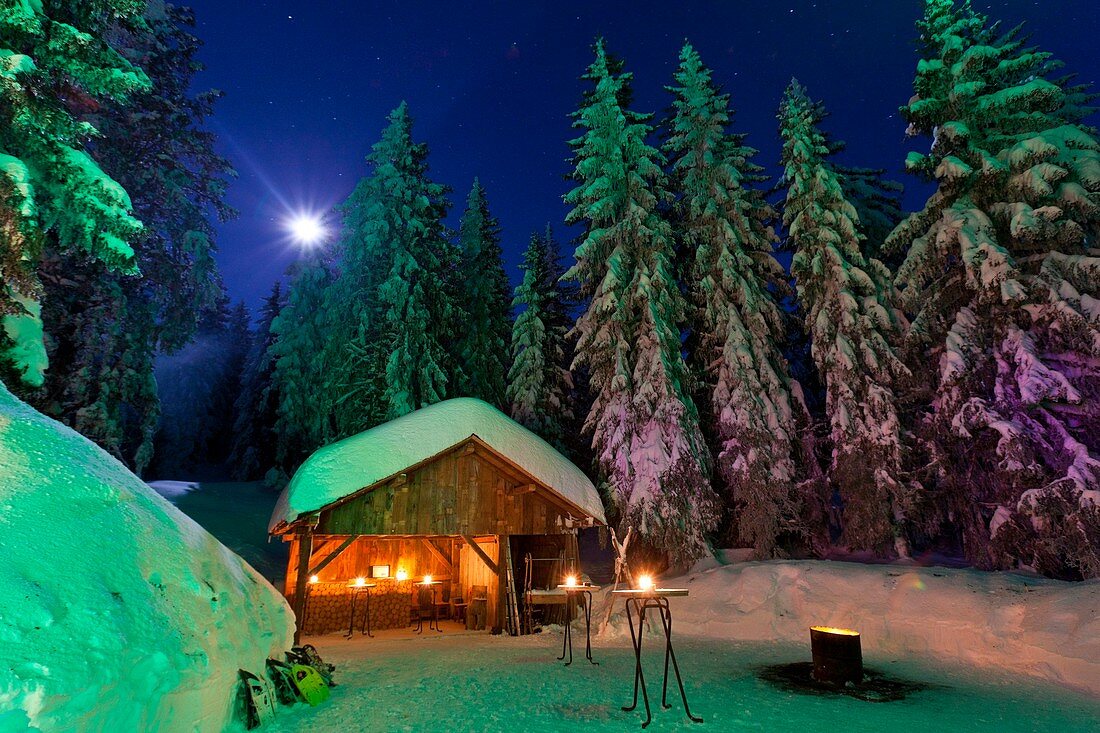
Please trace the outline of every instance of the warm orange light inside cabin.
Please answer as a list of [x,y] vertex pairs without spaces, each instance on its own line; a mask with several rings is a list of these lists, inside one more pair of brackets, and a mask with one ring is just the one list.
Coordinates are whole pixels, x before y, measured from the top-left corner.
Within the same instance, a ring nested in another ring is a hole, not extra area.
[[425,575],[423,579],[423,584],[428,585],[432,583],[432,576],[430,575]]
[[319,582],[319,578],[317,575],[314,575],[310,576],[309,581],[311,584],[315,584]]
[[564,584],[568,587],[575,587],[577,583],[577,579],[575,575],[570,575],[566,577]]
[[638,579],[638,589],[645,591],[649,591],[654,589],[654,583],[653,579],[650,575],[646,574],[640,576]]
[[366,582],[364,577],[359,577],[355,579],[354,584],[356,586],[363,586],[367,583]]
[[396,571],[395,579],[398,581],[404,581],[408,579],[408,575],[407,571],[400,569]]
[[834,634],[848,636],[860,636],[859,632],[854,630],[841,628],[822,626],[812,626],[811,630],[823,633]]

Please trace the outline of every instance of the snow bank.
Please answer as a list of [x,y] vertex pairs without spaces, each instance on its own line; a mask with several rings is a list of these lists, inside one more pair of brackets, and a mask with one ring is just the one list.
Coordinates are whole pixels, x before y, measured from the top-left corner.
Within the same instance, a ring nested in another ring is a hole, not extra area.
[[1004,573],[819,561],[773,561],[706,567],[684,577],[661,580],[662,587],[688,587],[692,593],[686,598],[672,600],[678,633],[732,640],[766,641],[775,640],[805,644],[809,654],[809,625],[849,627],[861,631],[864,654],[871,660],[928,657],[1037,677],[1100,695],[1100,581],[1069,583]]
[[251,568],[90,441],[24,405],[0,385],[0,643],[5,661],[0,667],[0,730],[91,731],[222,731],[229,721],[238,668],[262,671],[265,658],[290,646],[293,619],[282,597]]
[[272,516],[269,530],[391,476],[449,449],[474,435],[563,497],[601,521],[605,521],[602,503],[593,484],[583,472],[545,441],[484,401],[472,398],[458,398],[437,403],[319,449],[304,462],[280,497]]
[[176,499],[200,488],[199,482],[176,481],[170,480],[159,480],[157,481],[146,482],[148,486],[153,489],[156,493],[170,501]]

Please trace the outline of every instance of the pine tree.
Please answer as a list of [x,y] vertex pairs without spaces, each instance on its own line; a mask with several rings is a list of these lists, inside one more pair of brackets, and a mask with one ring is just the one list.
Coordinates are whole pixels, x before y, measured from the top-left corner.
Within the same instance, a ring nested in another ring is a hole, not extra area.
[[771,253],[776,236],[765,223],[772,213],[760,193],[747,187],[761,180],[760,168],[751,161],[756,151],[744,145],[743,136],[727,132],[730,121],[729,95],[720,93],[695,49],[688,43],[682,49],[674,86],[668,88],[674,98],[665,151],[669,158],[672,188],[679,196],[675,207],[677,227],[685,252],[694,257],[689,270],[690,293],[695,307],[693,361],[702,373],[717,447],[717,466],[726,495],[736,510],[737,534],[764,556],[771,554],[782,531],[799,531],[800,504],[795,485],[798,473],[794,458],[797,427],[796,415],[806,411],[792,391],[791,380],[779,346],[784,336],[784,317],[771,291],[784,291],[786,274]]
[[825,387],[832,448],[831,475],[844,503],[843,540],[852,548],[882,550],[893,545],[902,556],[908,554],[903,527],[911,500],[911,490],[902,472],[901,428],[894,388],[908,373],[892,347],[903,327],[903,318],[892,305],[888,271],[879,261],[863,256],[857,211],[845,197],[842,182],[826,158],[831,148],[818,126],[825,111],[810,100],[797,81],[791,81],[779,113],[786,196],[783,219],[794,248],[792,268],[812,345],[812,355]]
[[667,196],[660,152],[645,142],[651,131],[647,116],[631,111],[621,101],[629,98],[630,73],[613,74],[601,39],[586,77],[594,84],[573,124],[582,134],[573,142],[576,187],[564,199],[573,207],[567,221],[585,224],[585,233],[575,252],[576,262],[566,275],[579,283],[581,295],[590,301],[575,327],[578,337],[575,366],[589,369],[594,402],[586,420],[602,475],[622,524],[634,527],[638,536],[678,565],[706,553],[705,535],[717,525],[717,502],[708,478],[708,453],[699,425],[699,416],[688,391],[686,368],[681,353],[681,327],[686,309],[674,272],[675,251],[671,229],[659,210]]
[[521,265],[524,280],[515,290],[514,307],[520,309],[513,326],[511,337],[512,362],[507,393],[512,417],[562,451],[567,451],[567,431],[574,418],[570,393],[574,386],[569,369],[571,350],[567,335],[570,324],[569,309],[569,294],[561,278],[564,273],[557,244],[548,224],[545,234],[533,233]]
[[273,380],[275,361],[273,350],[275,336],[271,327],[284,305],[280,281],[276,281],[269,296],[265,298],[240,379],[240,391],[234,403],[234,421],[231,452],[229,462],[235,478],[246,481],[260,478],[275,465],[275,438],[273,430],[278,418],[279,391]]
[[50,237],[39,270],[45,293],[44,319],[50,365],[43,388],[26,396],[40,410],[68,424],[141,472],[149,461],[160,410],[153,373],[154,353],[172,353],[194,335],[200,312],[213,306],[221,290],[213,256],[212,212],[224,218],[233,213],[224,203],[225,181],[234,173],[228,163],[213,151],[213,136],[201,128],[219,94],[213,91],[194,95],[189,86],[201,66],[194,58],[200,44],[188,31],[195,23],[190,11],[153,0],[146,11],[146,23],[135,29],[112,27],[110,36],[121,54],[147,72],[152,88],[131,95],[129,104],[85,104],[84,115],[101,133],[89,150],[99,166],[126,189],[145,228],[133,243],[141,277],[117,273],[102,265],[89,265],[81,254],[66,252]]
[[330,335],[327,360],[334,366],[338,426],[344,434],[369,426],[355,421],[390,419],[443,399],[456,381],[457,365],[445,346],[451,339],[455,323],[453,296],[455,253],[442,222],[449,205],[445,198],[446,188],[428,179],[427,145],[412,141],[412,120],[404,102],[389,115],[387,127],[367,158],[373,169],[344,205],[345,232],[341,273],[325,304],[337,320]]
[[460,395],[476,397],[503,409],[506,403],[506,379],[509,367],[507,347],[511,325],[509,298],[510,286],[504,269],[499,222],[490,214],[483,187],[476,178],[467,200],[466,208],[459,227],[459,282],[463,284],[461,308],[462,320],[458,349],[463,369],[461,382],[456,391]]
[[326,292],[331,286],[334,278],[331,266],[318,252],[292,266],[286,305],[272,321],[270,329],[275,338],[269,352],[274,361],[272,384],[278,395],[277,419],[275,424],[276,446],[276,472],[284,479],[292,474],[305,458],[334,437],[333,404],[339,399],[328,380],[331,370],[328,360],[331,329],[330,313],[326,308]]
[[48,4],[21,2],[0,11],[0,224],[4,232],[0,254],[0,318],[0,356],[11,376],[32,386],[41,385],[46,367],[39,302],[42,293],[37,271],[45,237],[54,237],[65,252],[77,252],[116,271],[135,272],[132,243],[142,230],[126,192],[89,157],[85,144],[96,132],[92,125],[75,120],[68,103],[78,99],[125,102],[129,96],[148,88],[148,79],[104,40],[109,22],[134,29],[141,26],[140,6],[128,0],[83,0]]
[[966,554],[984,567],[1030,566],[1049,574],[1072,577],[1100,575],[1100,510],[1095,501],[1100,485],[1100,315],[1095,307],[1100,271],[1100,140],[1081,121],[1091,110],[1086,90],[1055,74],[1061,65],[1048,53],[1029,46],[1017,28],[1006,32],[970,8],[947,0],[928,0],[920,28],[920,56],[911,100],[902,110],[911,134],[932,137],[929,153],[910,152],[906,167],[938,185],[924,207],[901,223],[887,242],[888,249],[905,257],[896,278],[906,307],[915,314],[912,327],[913,365],[923,383],[932,384],[922,432],[939,493],[939,517],[959,528]]

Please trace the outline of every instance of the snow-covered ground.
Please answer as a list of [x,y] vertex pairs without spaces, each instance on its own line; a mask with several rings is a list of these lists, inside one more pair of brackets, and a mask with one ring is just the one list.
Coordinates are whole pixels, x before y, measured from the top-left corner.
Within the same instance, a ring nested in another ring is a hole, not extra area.
[[661,582],[690,589],[690,596],[678,602],[677,623],[684,633],[725,640],[806,642],[810,625],[840,626],[860,630],[864,652],[903,659],[933,658],[967,668],[997,669],[1015,674],[1031,676],[1100,695],[1100,580],[1072,583],[1012,574],[960,569],[818,561],[780,561],[737,563],[723,566],[707,560],[686,576]]
[[265,659],[288,648],[293,621],[283,598],[249,566],[89,440],[22,404],[0,385],[0,647],[5,661],[0,665],[0,731],[80,732],[85,731],[156,731],[160,733],[222,731],[231,716],[239,668],[262,671]]
[[[660,711],[660,637],[647,636],[646,667],[655,719],[651,730],[755,730],[773,733],[919,731],[1097,733],[1100,725],[1100,583],[1063,583],[1014,575],[963,570],[829,562],[793,561],[725,565],[706,562],[684,577],[662,580],[661,586],[690,588],[689,597],[672,599],[676,646],[693,712],[706,718],[705,727],[696,727],[684,718],[672,679],[672,710]],[[642,723],[642,713],[619,710],[631,700],[633,660],[620,603],[605,636],[595,638],[595,667],[583,660],[583,626],[575,626],[574,664],[568,668],[556,660],[561,647],[561,628],[522,638],[492,637],[485,634],[380,632],[378,639],[330,637],[309,638],[338,669],[338,686],[324,707],[282,709],[274,731],[285,733],[322,730],[359,731],[622,731]],[[815,624],[850,626],[861,630],[866,667],[894,678],[929,685],[900,701],[874,703],[843,696],[820,696],[779,689],[758,676],[764,666],[809,661],[808,626]],[[597,603],[592,623],[598,630],[605,598]]]
[[[619,708],[631,701],[634,658],[628,643],[597,640],[594,655],[600,666],[589,665],[583,658],[583,635],[571,668],[556,660],[561,648],[560,630],[526,637],[445,634],[406,638],[344,640],[340,635],[314,639],[326,659],[337,663],[337,685],[330,700],[319,707],[281,708],[272,733],[388,731],[542,732],[640,730],[644,711],[624,712]],[[899,702],[871,703],[843,696],[826,697],[783,691],[756,677],[762,666],[809,660],[807,645],[706,640],[685,635],[674,638],[692,712],[705,718],[703,726],[690,723],[684,716],[673,678],[669,692],[672,709],[660,709],[661,656],[654,636],[644,658],[654,721],[648,730],[751,731],[774,733],[933,731],[980,733],[1095,733],[1100,722],[1100,702],[1047,684],[989,671],[976,676],[962,669],[868,654],[868,666],[897,677],[934,683]]]

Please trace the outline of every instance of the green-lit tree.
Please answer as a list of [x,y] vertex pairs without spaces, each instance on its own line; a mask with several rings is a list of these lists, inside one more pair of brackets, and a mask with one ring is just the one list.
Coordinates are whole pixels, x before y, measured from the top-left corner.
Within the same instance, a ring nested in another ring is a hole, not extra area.
[[0,341],[0,354],[9,376],[33,386],[42,384],[47,363],[42,337],[38,268],[45,238],[53,238],[63,252],[76,252],[115,271],[136,272],[133,243],[142,231],[126,192],[91,159],[86,146],[96,129],[75,117],[68,103],[75,99],[123,102],[132,95],[150,88],[148,78],[105,40],[110,22],[120,27],[138,29],[142,26],[141,5],[127,0],[86,0],[49,3],[8,3],[0,14],[0,226],[5,234],[0,239]]
[[533,233],[521,265],[523,280],[516,289],[513,304],[519,311],[513,326],[511,337],[512,362],[507,392],[511,416],[564,452],[568,448],[567,432],[574,419],[571,397],[573,383],[569,368],[572,352],[567,336],[571,321],[569,314],[570,294],[561,278],[564,273],[557,244],[549,225],[543,234]]
[[843,541],[852,548],[881,550],[892,547],[903,556],[909,555],[904,529],[913,490],[902,469],[902,431],[894,388],[909,372],[893,350],[905,320],[892,304],[889,272],[879,261],[863,256],[857,211],[846,198],[840,178],[827,159],[831,147],[818,127],[824,109],[810,100],[796,80],[787,89],[779,112],[784,186],[788,187],[782,215],[794,253],[791,267],[811,344],[812,356],[825,387],[832,456],[830,474],[844,502]]
[[483,188],[476,178],[467,200],[466,208],[459,227],[459,266],[456,272],[461,283],[459,309],[461,320],[457,334],[457,350],[462,368],[460,382],[454,394],[479,398],[499,408],[506,406],[506,382],[509,366],[507,347],[511,325],[509,298],[510,287],[503,264],[499,222],[491,215]]
[[659,207],[667,197],[662,154],[645,141],[651,132],[648,117],[628,109],[630,73],[613,74],[601,39],[595,44],[595,59],[585,77],[593,84],[573,122],[581,136],[572,141],[575,187],[565,198],[572,208],[567,221],[586,227],[567,276],[577,282],[588,306],[577,321],[576,366],[588,368],[594,401],[586,420],[603,481],[623,525],[634,527],[638,537],[679,565],[706,552],[705,535],[717,526],[718,504],[709,480],[709,458],[687,382],[687,372],[681,353],[681,329],[686,309],[674,271],[675,251],[672,232]]
[[785,273],[771,253],[776,237],[766,222],[773,213],[759,192],[748,187],[762,179],[760,167],[751,161],[756,151],[744,145],[744,136],[730,133],[729,95],[721,93],[695,50],[689,43],[681,50],[679,67],[674,76],[672,115],[666,124],[668,136],[664,149],[669,159],[672,190],[677,194],[675,222],[685,251],[690,258],[689,289],[694,306],[692,359],[703,378],[717,454],[717,466],[724,492],[735,511],[735,534],[755,547],[760,556],[771,555],[781,533],[800,533],[801,504],[796,487],[799,474],[795,461],[799,419],[806,411],[792,389],[791,379],[779,348],[784,336],[784,318],[772,291],[785,292]]
[[1057,75],[1060,65],[1049,53],[1029,46],[1017,28],[1006,32],[964,3],[928,0],[920,30],[920,55],[912,99],[902,110],[911,134],[931,137],[929,151],[909,153],[907,167],[938,186],[923,208],[902,222],[887,241],[887,250],[905,258],[896,276],[905,307],[914,314],[911,331],[912,363],[921,383],[929,386],[921,432],[939,502],[930,520],[960,535],[968,557],[983,567],[1029,566],[1057,576],[1100,576],[1100,511],[1095,500],[1100,484],[1100,315],[1096,306],[1100,276],[1100,144],[1094,130],[1081,122],[1091,110],[1086,90]]

